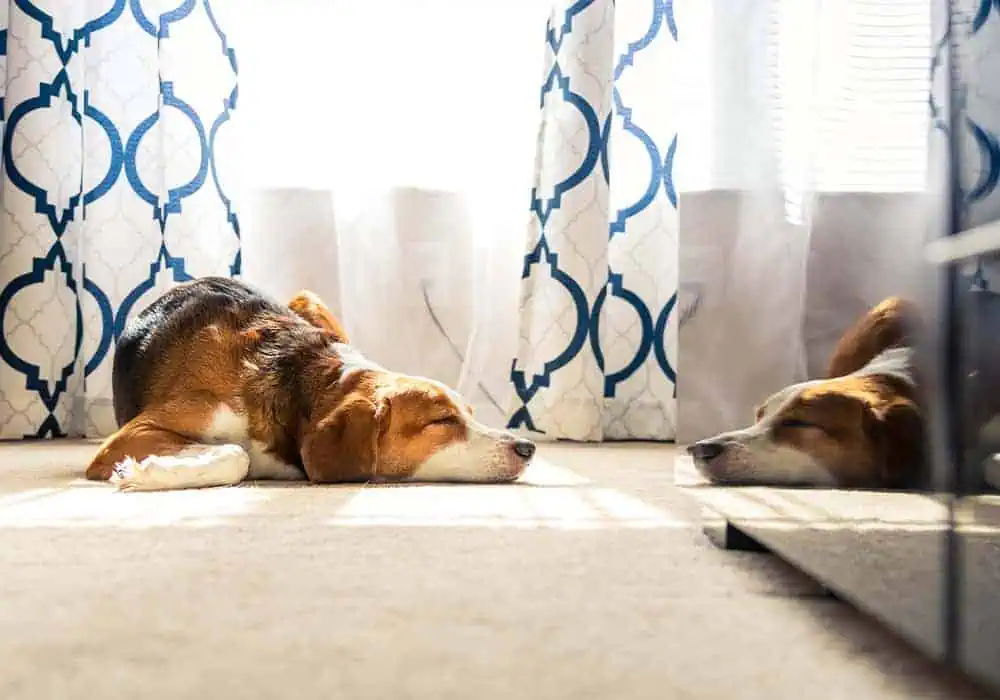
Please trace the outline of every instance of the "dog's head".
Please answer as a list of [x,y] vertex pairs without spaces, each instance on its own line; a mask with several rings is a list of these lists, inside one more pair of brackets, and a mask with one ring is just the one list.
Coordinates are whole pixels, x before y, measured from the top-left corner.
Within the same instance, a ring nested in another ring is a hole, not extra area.
[[342,384],[343,389],[330,405],[320,408],[309,422],[300,440],[302,463],[310,480],[317,482],[372,481],[393,481],[509,482],[517,479],[531,462],[536,445],[509,432],[489,428],[474,419],[472,409],[455,391],[437,381],[376,370],[354,371]]
[[804,485],[838,487],[903,487],[919,469],[923,448],[923,421],[917,403],[892,377],[868,375],[813,381],[791,386],[773,395],[757,409],[755,422],[748,428],[723,434],[694,444],[688,448],[699,470],[714,483],[736,485]]

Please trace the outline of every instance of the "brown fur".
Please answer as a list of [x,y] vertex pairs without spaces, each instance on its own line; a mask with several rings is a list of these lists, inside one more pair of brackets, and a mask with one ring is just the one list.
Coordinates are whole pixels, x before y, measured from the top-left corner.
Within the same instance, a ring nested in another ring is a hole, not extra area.
[[301,290],[289,303],[289,308],[313,326],[328,331],[337,342],[344,343],[349,343],[348,335],[339,321],[325,305],[317,295],[308,290]]
[[[854,375],[888,349],[913,346],[920,325],[917,309],[911,302],[895,297],[884,300],[857,321],[841,338],[828,364],[827,380],[803,385],[787,396],[781,391],[757,410],[755,425],[746,430],[727,433],[694,444],[689,450],[710,477],[720,483],[786,483],[778,477],[805,473],[811,479],[803,464],[820,465],[839,487],[900,487],[912,485],[922,470],[925,434],[916,368],[909,368],[912,383],[891,373]],[[798,453],[811,458],[800,462],[793,454]],[[757,461],[779,471],[756,466]]]
[[432,453],[450,443],[466,439],[466,429],[463,423],[457,419],[458,410],[450,397],[423,385],[419,382],[408,379],[400,382],[389,392],[384,392],[380,395],[383,436],[380,446],[383,452],[381,464],[391,475],[406,470],[408,465],[423,460],[424,456]]
[[[318,482],[338,482],[380,479],[396,480],[408,476],[413,465],[421,463],[431,454],[448,443],[465,439],[465,429],[458,419],[458,408],[449,396],[432,385],[410,378],[399,378],[389,383],[380,383],[376,373],[361,372],[348,379],[342,397],[332,396],[332,410],[317,412],[318,423],[306,427],[302,443],[303,464],[310,480]],[[372,464],[378,464],[378,474],[369,471]]]
[[919,313],[913,303],[899,297],[889,297],[868,312],[841,337],[829,361],[826,376],[830,378],[841,377],[852,373],[862,368],[884,350],[895,347],[912,345],[916,334],[919,329]]
[[[925,438],[923,419],[918,397],[911,386],[885,376],[846,377],[865,366],[881,353],[893,347],[914,346],[920,329],[920,314],[915,304],[900,297],[890,297],[877,305],[856,322],[840,339],[828,365],[827,375],[832,381],[805,394],[821,392],[840,396],[855,403],[863,420],[854,424],[854,433],[842,435],[842,458],[835,461],[838,477],[845,483],[888,486],[905,485],[921,465]],[[831,407],[829,416],[818,416],[822,424],[842,424],[844,405],[839,410]],[[820,449],[821,440],[805,446],[807,450]]]
[[916,401],[905,384],[883,376],[874,375],[865,377],[847,377],[830,380],[800,393],[777,415],[773,439],[776,444],[792,447],[808,454],[826,466],[840,486],[878,486],[893,487],[905,485],[911,475],[909,469],[919,466],[924,438],[921,413]]

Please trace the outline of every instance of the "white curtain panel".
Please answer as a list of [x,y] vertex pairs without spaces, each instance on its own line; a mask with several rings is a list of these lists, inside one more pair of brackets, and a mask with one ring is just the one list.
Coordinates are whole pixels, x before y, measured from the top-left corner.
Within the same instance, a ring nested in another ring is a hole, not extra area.
[[48,437],[69,434],[104,435],[114,429],[110,375],[113,343],[125,320],[177,281],[210,274],[232,274],[240,269],[237,215],[231,205],[233,161],[224,154],[233,146],[230,118],[236,95],[236,65],[225,31],[229,13],[203,0],[1,0],[0,5],[0,103],[2,110],[3,163],[0,167],[0,438]]

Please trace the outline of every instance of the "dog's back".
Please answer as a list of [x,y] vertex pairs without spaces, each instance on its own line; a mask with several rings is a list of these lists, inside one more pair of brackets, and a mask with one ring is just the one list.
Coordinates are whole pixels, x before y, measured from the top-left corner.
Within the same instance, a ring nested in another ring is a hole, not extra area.
[[117,344],[113,365],[113,398],[116,420],[120,428],[143,410],[152,370],[163,363],[168,353],[175,350],[178,343],[183,342],[208,325],[226,323],[242,329],[262,313],[284,316],[293,316],[290,309],[277,303],[249,285],[227,278],[207,277],[179,285],[163,295],[127,324]]

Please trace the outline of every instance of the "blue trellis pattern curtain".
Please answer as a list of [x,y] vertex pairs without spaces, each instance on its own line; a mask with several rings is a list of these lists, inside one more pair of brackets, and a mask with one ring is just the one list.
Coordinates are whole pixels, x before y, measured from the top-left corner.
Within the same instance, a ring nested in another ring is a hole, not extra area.
[[[934,170],[947,207],[954,206],[953,216],[943,224],[951,229],[962,230],[1000,219],[1000,80],[1000,3],[996,0],[936,0],[934,6],[935,44],[932,62],[933,93],[931,99]],[[968,271],[974,284],[996,291],[1000,289],[1000,265],[978,262]]]
[[3,159],[0,175],[0,438],[47,437],[69,434],[104,435],[114,429],[110,380],[112,346],[125,321],[173,283],[208,274],[239,274],[240,264],[239,228],[231,201],[232,177],[225,154],[232,141],[230,118],[236,104],[236,60],[223,29],[225,19],[208,0],[0,0],[0,98]]
[[677,32],[670,0],[616,4],[611,0],[562,0],[556,2],[546,29],[547,57],[541,97],[541,114],[528,249],[523,266],[520,344],[511,375],[517,397],[509,425],[553,438],[588,440],[639,438],[669,440],[675,437],[677,240],[678,210],[671,170],[678,144],[676,115],[666,95],[650,95],[650,84],[666,88],[677,53]]

